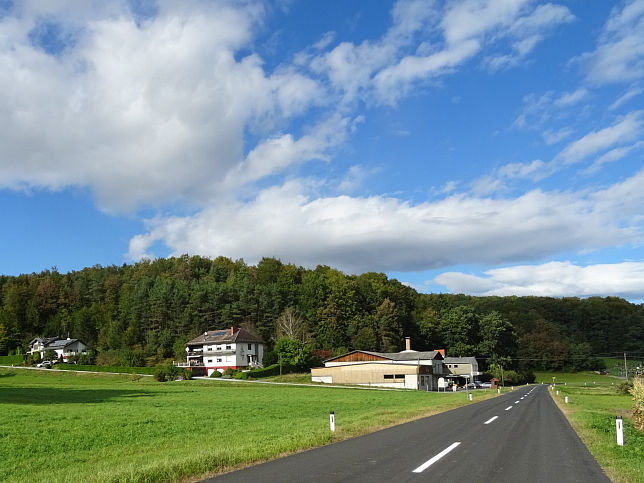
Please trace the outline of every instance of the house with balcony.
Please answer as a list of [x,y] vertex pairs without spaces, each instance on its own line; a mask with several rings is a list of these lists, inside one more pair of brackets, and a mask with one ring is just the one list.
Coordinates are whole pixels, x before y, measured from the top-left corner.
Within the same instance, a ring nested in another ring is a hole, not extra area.
[[194,376],[209,376],[215,371],[224,372],[227,368],[238,369],[249,369],[261,367],[265,345],[262,339],[241,328],[230,327],[230,329],[209,331],[186,343],[186,361],[177,364],[178,366],[191,369]]
[[29,345],[30,347],[29,354],[39,353],[41,360],[43,359],[46,351],[53,350],[56,354],[56,358],[58,359],[62,358],[64,362],[68,362],[68,357],[73,355],[84,354],[86,353],[87,347],[85,343],[78,339],[74,339],[57,337],[44,338],[44,337],[33,338]]

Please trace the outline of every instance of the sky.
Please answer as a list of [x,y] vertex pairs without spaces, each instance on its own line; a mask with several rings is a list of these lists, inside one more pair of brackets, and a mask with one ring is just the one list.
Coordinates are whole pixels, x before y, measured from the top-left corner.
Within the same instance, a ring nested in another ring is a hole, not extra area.
[[382,271],[422,292],[445,292],[477,295],[618,296],[640,303],[644,297],[644,0],[614,1],[563,0],[552,3],[526,0],[274,1],[0,0],[0,274],[14,275],[56,268],[62,272],[184,254],[241,259],[253,265],[266,256],[310,268],[325,264],[351,274]]

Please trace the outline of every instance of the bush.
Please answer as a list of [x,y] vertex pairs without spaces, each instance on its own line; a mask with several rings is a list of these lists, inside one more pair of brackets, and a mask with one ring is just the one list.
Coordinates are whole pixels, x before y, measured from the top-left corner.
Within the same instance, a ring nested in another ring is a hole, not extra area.
[[167,376],[164,367],[159,367],[155,372],[154,376],[155,378],[158,382],[164,382],[167,380]]
[[185,380],[191,380],[192,378],[192,371],[189,369],[183,369],[182,374],[182,378]]
[[154,376],[157,381],[161,382],[170,381],[174,381],[182,372],[180,368],[175,366],[172,364],[168,364],[163,366],[159,366],[155,372]]
[[634,386],[634,384],[633,383],[629,381],[625,381],[617,386],[616,391],[620,394],[630,394]]
[[222,373],[217,370],[214,370],[209,377],[212,378],[220,378],[222,377]]
[[236,379],[245,380],[249,379],[248,378],[248,372],[236,372],[233,377]]
[[634,405],[633,410],[634,425],[639,431],[644,431],[644,379],[640,378],[635,378],[632,385],[630,392],[633,396]]
[[227,376],[231,377],[235,374],[235,370],[229,367],[224,371],[224,375]]
[[313,358],[313,352],[311,347],[297,340],[286,337],[282,337],[276,344],[274,350],[278,355],[278,359],[281,359],[282,364],[288,364],[301,370],[305,370],[311,367]]

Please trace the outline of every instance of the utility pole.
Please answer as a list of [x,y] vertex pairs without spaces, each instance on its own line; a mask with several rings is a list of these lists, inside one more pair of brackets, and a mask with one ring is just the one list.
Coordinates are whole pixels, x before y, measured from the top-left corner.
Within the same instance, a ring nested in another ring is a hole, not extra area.
[[625,377],[628,382],[628,374],[627,363],[626,354],[624,351],[624,357],[625,373]]

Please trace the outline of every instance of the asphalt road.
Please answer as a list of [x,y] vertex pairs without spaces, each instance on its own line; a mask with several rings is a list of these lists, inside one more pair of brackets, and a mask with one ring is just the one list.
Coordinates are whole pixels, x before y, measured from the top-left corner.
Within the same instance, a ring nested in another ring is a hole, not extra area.
[[[606,482],[610,481],[571,427],[548,393],[548,385],[523,387],[495,398],[360,437],[300,453],[273,461],[206,480],[213,483],[258,481],[265,482],[335,482],[358,481],[381,482],[431,481],[450,482],[486,481],[503,482]],[[341,425],[341,415],[336,415],[336,424]]]

